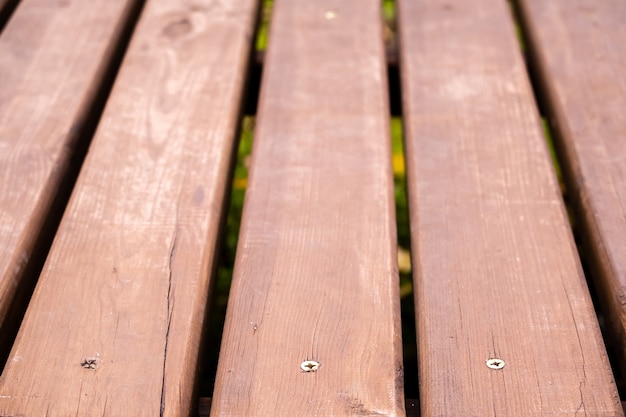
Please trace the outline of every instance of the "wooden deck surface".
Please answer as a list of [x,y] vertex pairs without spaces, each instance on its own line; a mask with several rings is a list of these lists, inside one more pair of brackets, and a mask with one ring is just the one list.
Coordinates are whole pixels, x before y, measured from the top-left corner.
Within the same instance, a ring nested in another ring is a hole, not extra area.
[[[626,81],[626,2],[514,0],[511,9],[505,0],[397,0],[400,78],[410,212],[418,369],[403,369],[388,77],[379,0],[275,0],[263,69],[253,152],[233,280],[212,398],[198,399],[199,371],[208,347],[219,348],[205,336],[238,135],[261,3],[256,0],[25,0],[0,2],[0,360],[0,416],[185,416],[351,416],[624,416],[620,400],[626,368]],[[570,223],[540,117],[546,116],[556,145],[573,214]],[[419,375],[419,401],[405,399],[403,374]],[[515,30],[526,36],[521,47]]]
[[[409,189],[419,353],[421,407],[423,416],[460,415],[573,415],[582,410],[589,415],[615,416],[621,407],[616,390],[611,388],[612,376],[566,214],[526,72],[506,3],[492,0],[461,1],[400,2],[400,38]],[[503,369],[490,369],[485,362],[491,359],[502,361]]]
[[550,109],[550,122],[557,133],[556,138],[564,157],[564,167],[567,171],[567,185],[585,233],[586,250],[590,252],[597,288],[607,315],[607,326],[612,332],[622,371],[626,370],[626,117],[624,111],[626,107],[626,25],[626,5],[623,1],[581,2],[572,8],[566,1],[557,1],[549,5],[539,1],[520,1],[520,12],[532,43],[532,53],[546,104]]
[[[401,335],[399,323],[399,298],[389,115],[379,2],[300,1],[276,2],[260,99],[249,186],[247,193],[211,414],[241,416],[297,416],[369,414],[397,415],[403,412]],[[309,359],[319,363],[319,369],[304,373],[301,364]]]
[[[164,415],[189,415],[197,372],[201,338],[215,256],[218,235],[234,145],[257,7],[252,1],[220,6],[212,2],[195,2],[193,6],[180,6],[178,1],[150,2],[143,12],[57,235],[0,381],[0,415]],[[14,173],[28,171],[27,160],[13,158]],[[24,184],[15,179],[7,184],[24,191]],[[41,133],[42,140],[58,141],[57,135],[45,136]],[[82,1],[85,11],[94,6]]]
[[11,309],[29,298],[22,289],[31,287],[37,277],[28,267],[46,249],[41,247],[53,227],[53,218],[59,216],[63,209],[55,200],[67,190],[73,157],[89,138],[85,137],[104,84],[120,45],[125,27],[130,25],[138,1],[122,0],[67,3],[67,5],[45,1],[24,1],[0,35],[0,165],[2,172],[0,186],[0,338],[3,350],[12,325],[20,319],[11,316]]

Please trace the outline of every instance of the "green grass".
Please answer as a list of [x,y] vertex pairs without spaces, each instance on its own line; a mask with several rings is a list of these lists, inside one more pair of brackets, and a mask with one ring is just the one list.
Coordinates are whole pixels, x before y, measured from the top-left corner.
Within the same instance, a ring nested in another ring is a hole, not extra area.
[[388,22],[393,22],[395,19],[395,13],[396,15],[395,6],[395,0],[383,0],[382,5],[382,11],[384,20]]
[[273,0],[264,0],[262,5],[261,16],[261,20],[259,24],[256,40],[256,47],[257,51],[263,51],[267,48],[269,33],[269,24],[271,16],[273,5]]

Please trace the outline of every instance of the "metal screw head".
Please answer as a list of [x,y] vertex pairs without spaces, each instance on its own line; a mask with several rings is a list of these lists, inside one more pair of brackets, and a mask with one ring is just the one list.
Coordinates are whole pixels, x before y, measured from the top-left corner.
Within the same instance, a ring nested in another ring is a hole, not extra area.
[[486,366],[491,369],[495,370],[499,370],[505,367],[506,364],[504,360],[496,358],[491,358],[486,361]]
[[334,20],[336,17],[337,19],[338,14],[336,11],[332,10],[327,10],[324,15],[327,20]]
[[81,363],[81,366],[86,369],[96,369],[97,363],[98,362],[97,358],[93,357],[87,357],[83,359]]
[[320,365],[318,362],[311,360],[307,360],[303,362],[302,362],[300,366],[303,372],[314,372],[318,370]]

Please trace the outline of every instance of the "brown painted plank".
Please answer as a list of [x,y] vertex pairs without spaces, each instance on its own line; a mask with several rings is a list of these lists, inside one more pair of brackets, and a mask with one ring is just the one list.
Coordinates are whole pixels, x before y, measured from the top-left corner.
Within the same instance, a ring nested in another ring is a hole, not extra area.
[[[418,2],[403,0],[399,2],[401,56],[411,220],[416,293],[421,407],[423,416],[572,416],[576,415],[619,416],[623,413],[552,167],[506,2],[495,0],[431,0]],[[505,360],[505,367],[496,371],[486,366],[487,359]]]
[[[419,409],[419,405],[418,400],[407,399],[405,402],[406,412],[406,417],[420,417]],[[198,412],[197,417],[209,417],[210,410],[211,404],[211,398],[202,397],[199,401]]]
[[256,13],[256,1],[150,1],[143,13],[88,156],[0,382],[0,415],[101,415],[122,416],[190,415],[203,323],[206,310],[216,243],[223,206]]
[[[247,194],[212,406],[211,416],[403,415],[404,409],[397,267],[385,60],[381,34],[380,4],[377,0],[353,2],[290,0],[275,3],[259,107],[251,173]],[[317,372],[302,372],[300,365],[306,359],[320,362]]]
[[626,25],[626,2],[611,0],[599,2],[586,0],[573,3],[568,1],[519,1],[519,7],[529,38],[529,44],[551,115],[551,122],[558,134],[568,181],[568,190],[582,217],[588,246],[599,281],[598,285],[611,330],[618,341],[622,369],[626,371],[626,120]]
[[137,1],[123,0],[105,0],[62,2],[43,0],[24,0],[0,36],[0,249],[0,345],[4,351],[7,338],[7,329],[11,327],[7,320],[17,296],[24,298],[22,283],[31,260],[37,257],[36,249],[51,210],[70,169],[72,155],[79,144],[85,139],[83,135],[102,84],[124,31],[138,6]]

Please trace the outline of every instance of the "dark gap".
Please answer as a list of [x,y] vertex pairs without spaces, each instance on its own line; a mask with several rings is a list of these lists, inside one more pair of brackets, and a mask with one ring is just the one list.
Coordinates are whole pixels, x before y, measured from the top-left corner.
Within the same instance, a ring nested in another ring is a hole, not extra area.
[[382,0],[383,32],[383,41],[384,43],[387,67],[388,81],[389,101],[391,116],[402,116],[402,105],[399,66],[397,23],[395,0]]
[[383,34],[383,38],[386,54],[388,81],[388,86],[390,102],[390,110],[392,116],[401,116],[402,112],[401,99],[401,93],[399,69],[398,45],[397,24],[395,0],[382,0]]
[[402,115],[402,104],[401,89],[399,68],[397,51],[393,51],[387,50],[387,61],[388,65],[387,69],[390,105],[390,111],[392,116],[401,117]]
[[403,120],[399,117],[392,117],[391,122],[391,131],[393,158],[394,184],[398,246],[398,264],[400,275],[400,298],[402,332],[405,393],[405,398],[419,398],[418,379],[417,342],[411,259],[410,226],[407,192],[403,138]]
[[[232,159],[230,176],[232,181],[226,192],[218,243],[219,253],[213,273],[214,278],[207,316],[201,352],[199,377],[198,392],[201,399],[211,396],[213,392],[224,324],[234,265],[242,212],[248,176],[248,166],[252,147],[255,119],[262,72],[262,62],[259,58],[261,47],[265,48],[270,15],[267,9],[271,10],[271,0],[265,0],[259,8],[254,43],[251,48],[246,83],[243,93],[241,119],[233,148],[236,152]],[[204,403],[200,399],[200,411]],[[258,41],[263,35],[263,42]]]
[[600,270],[594,257],[591,244],[588,240],[588,227],[582,214],[582,209],[574,194],[577,188],[574,176],[568,160],[564,144],[563,135],[557,122],[556,111],[552,99],[549,95],[547,83],[540,64],[539,53],[536,48],[520,0],[509,0],[521,47],[526,59],[526,66],[537,106],[541,115],[544,129],[544,134],[552,157],[553,163],[561,188],[577,249],[594,307],[596,312],[611,365],[622,401],[626,400],[626,388],[623,374],[619,367],[620,362],[621,350],[613,338],[605,316],[605,309],[609,308],[600,295],[601,290],[599,276]]
[[246,97],[244,108],[244,114],[249,115],[256,115],[257,111],[257,107],[263,68],[265,59],[265,52],[269,37],[269,28],[273,4],[273,0],[262,0],[257,21],[257,26],[255,32],[255,46],[251,63],[251,68],[248,81],[249,88]]
[[264,54],[262,53],[256,52],[251,62],[248,82],[249,86],[246,96],[245,94],[244,114],[249,115],[255,115],[257,112],[257,106],[259,97],[263,68]]
[[0,32],[1,34],[5,27],[15,10],[19,4],[20,0],[7,0],[4,6],[0,6]]
[[219,247],[220,251],[217,263],[217,269],[211,297],[208,321],[207,340],[207,349],[202,349],[205,354],[202,362],[200,375],[199,392],[200,397],[210,397],[213,392],[224,324],[234,265],[239,232],[248,175],[248,162],[252,147],[255,118],[251,116],[244,116],[240,126],[239,143],[233,166],[232,185],[227,196],[228,205],[224,220]]
[[52,203],[33,248],[30,260],[26,266],[16,296],[12,302],[8,313],[5,327],[0,335],[0,362],[4,368],[29,302],[44,264],[78,176],[93,136],[96,130],[133,32],[144,5],[145,0],[140,0],[132,4],[125,27],[119,35],[118,42],[113,42],[114,45],[110,60],[103,72],[99,88],[82,119],[77,120],[68,134],[74,135],[74,142],[67,147],[70,155],[67,169],[60,182],[59,189]]
[[[388,82],[391,117],[391,131],[394,183],[398,247],[398,264],[400,275],[400,298],[403,346],[404,386],[405,398],[419,398],[417,350],[417,342],[411,261],[411,254],[409,216],[404,148],[401,89],[399,67],[396,5],[394,0],[382,0],[383,30],[383,38],[386,50],[388,69]],[[417,400],[412,400],[410,410],[417,410]],[[409,410],[409,401],[407,401],[407,413]]]

